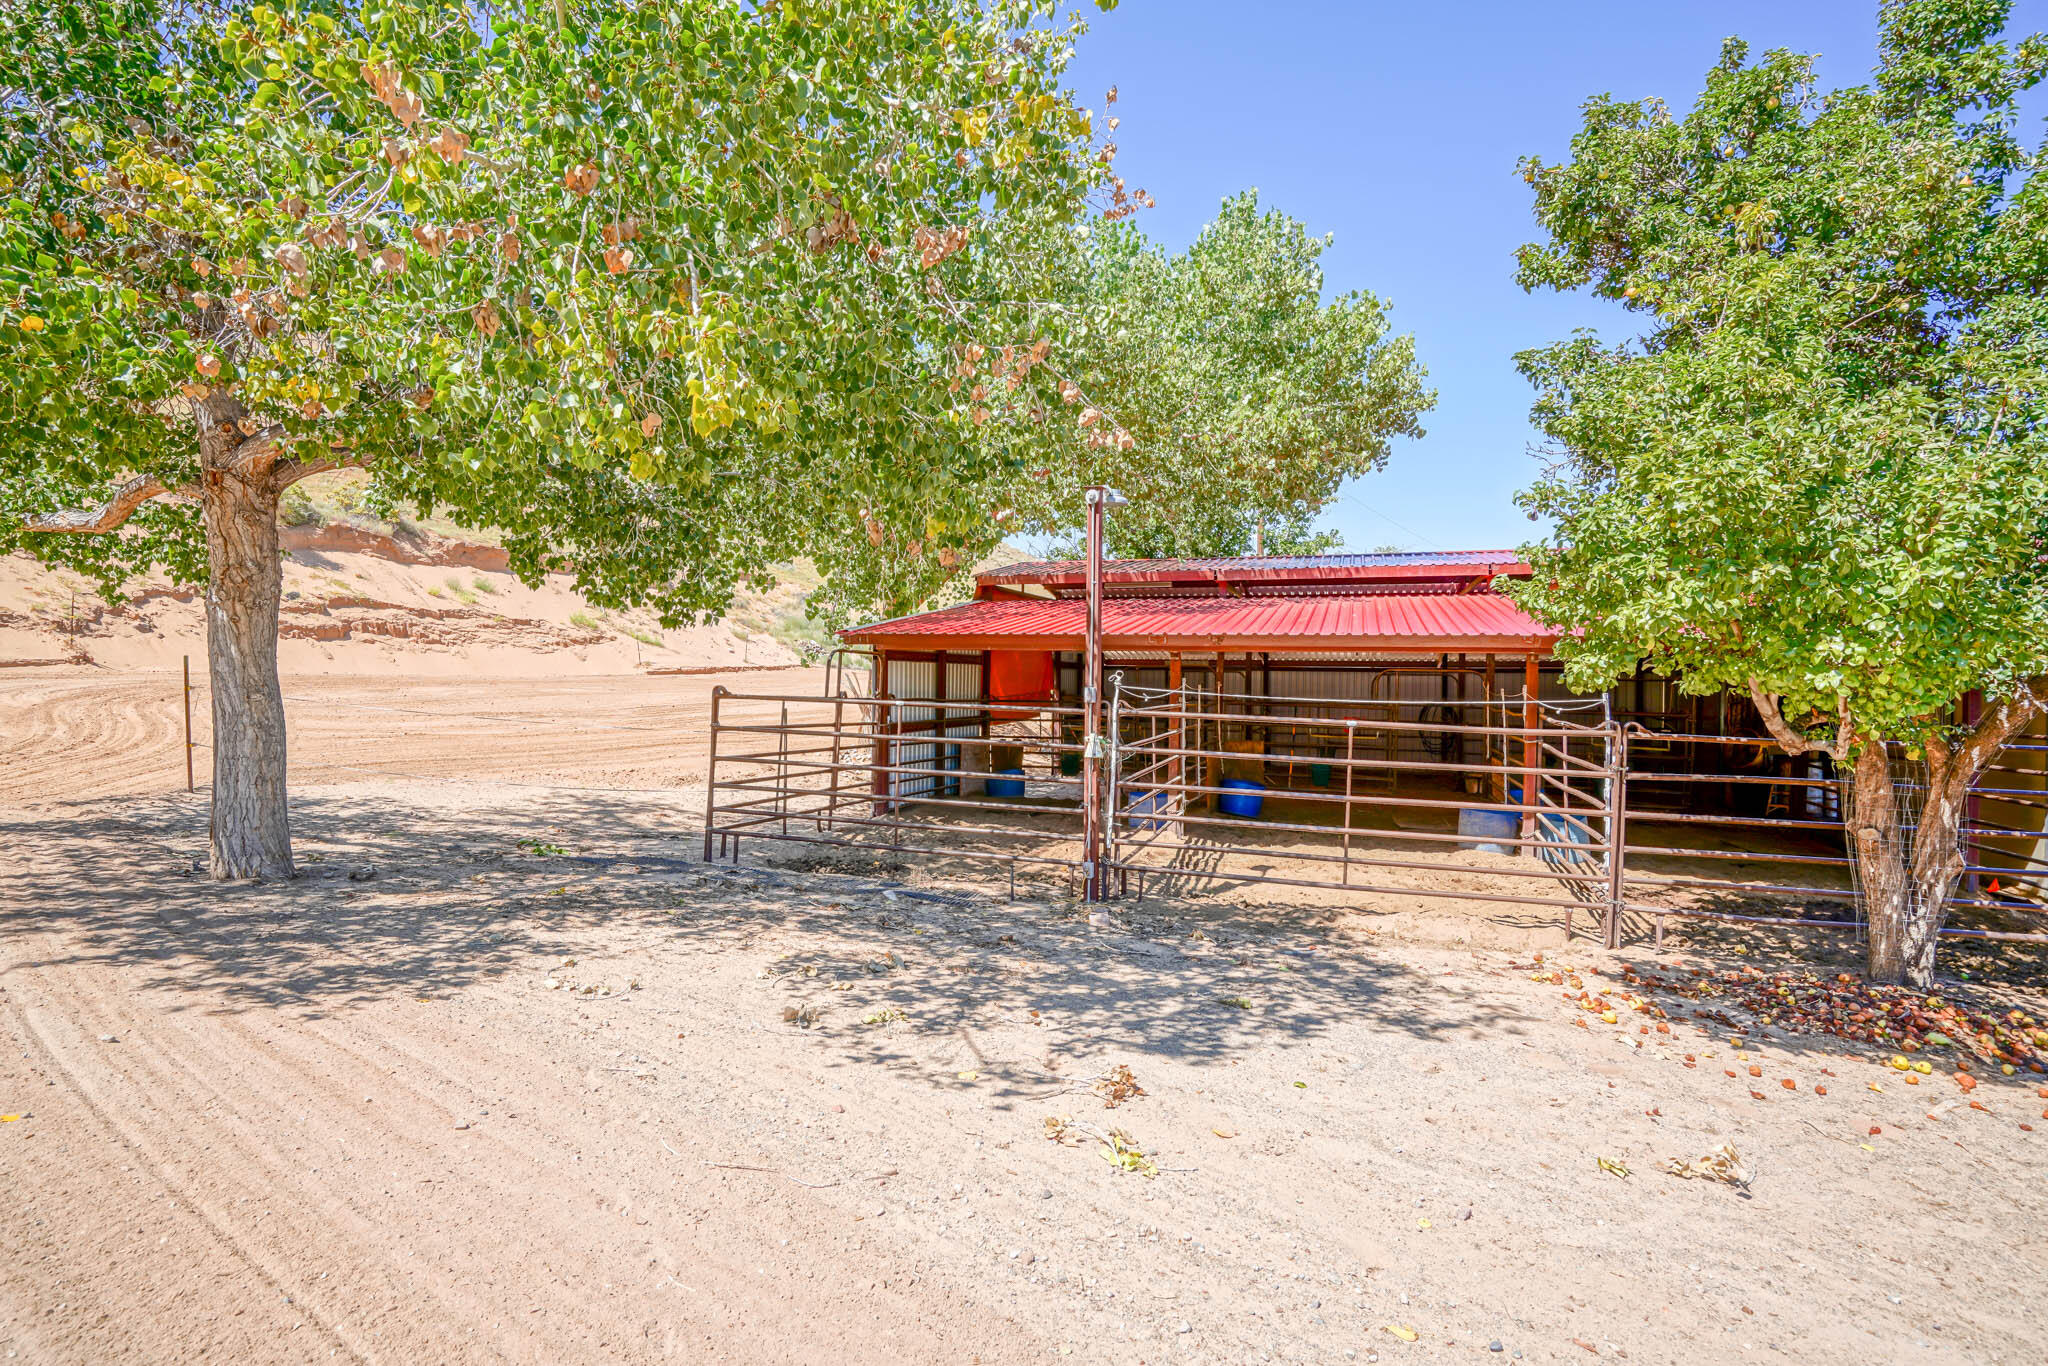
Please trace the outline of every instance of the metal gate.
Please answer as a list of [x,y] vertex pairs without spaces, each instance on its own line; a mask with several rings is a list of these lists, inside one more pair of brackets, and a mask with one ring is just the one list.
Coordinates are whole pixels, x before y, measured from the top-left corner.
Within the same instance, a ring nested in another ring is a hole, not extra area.
[[[1446,701],[1309,698],[1131,687],[1118,678],[1110,686],[1104,863],[1120,892],[1149,879],[1213,879],[1540,906],[1593,913],[1611,944],[1620,932],[1617,846],[1624,834],[1618,804],[1626,745],[1602,698],[1583,702],[1494,697]],[[1440,856],[1473,850],[1511,856],[1479,862]],[[1496,878],[1531,883],[1528,893],[1487,889]]]

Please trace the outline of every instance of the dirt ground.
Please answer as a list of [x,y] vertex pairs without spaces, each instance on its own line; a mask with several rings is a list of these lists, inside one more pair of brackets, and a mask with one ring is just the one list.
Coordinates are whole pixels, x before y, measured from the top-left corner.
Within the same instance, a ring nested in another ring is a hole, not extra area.
[[[998,887],[875,857],[750,850],[741,866],[698,863],[703,711],[716,678],[288,680],[300,878],[288,885],[216,886],[200,877],[206,797],[184,793],[174,678],[25,670],[0,680],[0,1118],[0,1351],[27,1361],[1341,1362],[1351,1360],[2037,1362],[2046,1358],[2042,1077],[1905,1083],[1871,1051],[1738,1018],[1742,1038],[1668,997],[1669,1034],[1625,1005],[1624,964],[1736,962],[1801,950],[1783,939],[1608,952],[1565,939],[1550,916],[1194,890],[1095,915],[1038,885],[1012,904]],[[1750,1184],[1680,1179],[1662,1168],[1731,1142]],[[2036,979],[1993,986],[1944,983],[2000,1007],[2048,1014]],[[1611,1025],[1562,998],[1559,968],[1624,1002]],[[749,691],[815,692],[815,674],[727,677]],[[1097,1081],[1123,1066],[1143,1092],[1107,1109]]]

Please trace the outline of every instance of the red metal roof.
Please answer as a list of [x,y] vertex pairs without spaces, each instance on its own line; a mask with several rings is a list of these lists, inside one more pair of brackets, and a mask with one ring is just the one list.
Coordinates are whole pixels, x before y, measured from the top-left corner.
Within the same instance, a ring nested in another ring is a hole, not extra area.
[[[1527,575],[1530,568],[1511,550],[1480,550],[1476,551],[1337,554],[1313,556],[1218,557],[1110,560],[1103,566],[1106,584],[1238,583],[1359,583],[1410,580],[1459,581],[1498,575]],[[1013,564],[977,574],[977,583],[983,587],[1031,584],[1055,588],[1081,586],[1085,581],[1085,564],[1077,559]]]
[[[1108,650],[1167,647],[1193,651],[1273,649],[1451,651],[1548,651],[1557,636],[1520,612],[1507,598],[1491,593],[1333,593],[1317,596],[1107,598],[1103,605],[1104,648]],[[972,603],[841,631],[844,641],[900,650],[971,649],[1079,649],[1083,645],[1087,608],[1084,600],[1003,598]]]

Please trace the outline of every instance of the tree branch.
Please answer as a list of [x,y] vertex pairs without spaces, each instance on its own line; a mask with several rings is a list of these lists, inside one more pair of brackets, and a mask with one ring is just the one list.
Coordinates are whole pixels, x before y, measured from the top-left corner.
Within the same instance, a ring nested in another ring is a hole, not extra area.
[[1788,755],[1797,755],[1812,752],[1825,752],[1840,761],[1847,746],[1847,713],[1845,704],[1835,745],[1831,746],[1816,743],[1792,728],[1783,717],[1779,698],[1767,693],[1756,678],[1747,679],[1751,699],[1772,737]]
[[2000,749],[2044,711],[2044,694],[2048,694],[2048,676],[2037,676],[2024,682],[2016,695],[1998,701],[1954,747],[1948,772],[1942,777],[1946,796],[1960,801],[1983,768]]
[[189,496],[195,491],[190,485],[175,491],[150,474],[133,477],[97,508],[65,509],[30,518],[25,525],[27,532],[43,534],[107,534],[119,529],[144,503],[161,496]]
[[351,452],[337,451],[328,456],[311,459],[291,459],[278,462],[272,467],[269,477],[273,492],[280,493],[301,480],[322,473],[345,468],[366,468],[369,463],[367,458]]

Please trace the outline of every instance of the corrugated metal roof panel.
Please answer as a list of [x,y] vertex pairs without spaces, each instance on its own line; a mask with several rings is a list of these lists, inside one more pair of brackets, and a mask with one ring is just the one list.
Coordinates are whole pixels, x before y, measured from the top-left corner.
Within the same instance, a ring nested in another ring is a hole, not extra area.
[[[1110,560],[1104,566],[1105,582],[1156,584],[1215,582],[1304,583],[1458,580],[1502,574],[1523,575],[1529,571],[1513,550],[1478,550],[1341,554],[1310,556],[1202,557]],[[984,585],[1014,585],[1077,586],[1085,580],[1085,563],[1076,559],[1018,563],[978,573],[977,581]]]
[[[1510,563],[1520,558],[1514,550],[1472,550],[1362,553],[1290,556],[1187,557],[1106,560],[1106,566],[1120,571],[1149,572],[1208,572],[1238,570],[1332,568],[1361,568],[1419,565],[1480,565]],[[1077,559],[1014,563],[984,572],[993,576],[1036,576],[1085,572],[1085,562]]]
[[[1102,607],[1106,648],[1172,644],[1188,648],[1245,648],[1237,642],[1315,642],[1314,649],[1339,641],[1367,648],[1375,641],[1420,649],[1436,643],[1447,649],[1547,647],[1556,637],[1498,594],[1331,594],[1316,596],[1107,598]],[[985,600],[857,628],[841,633],[851,643],[885,643],[894,648],[1001,648],[1004,641],[1029,642],[1030,648],[1077,648],[1085,633],[1086,603],[1078,598]]]

